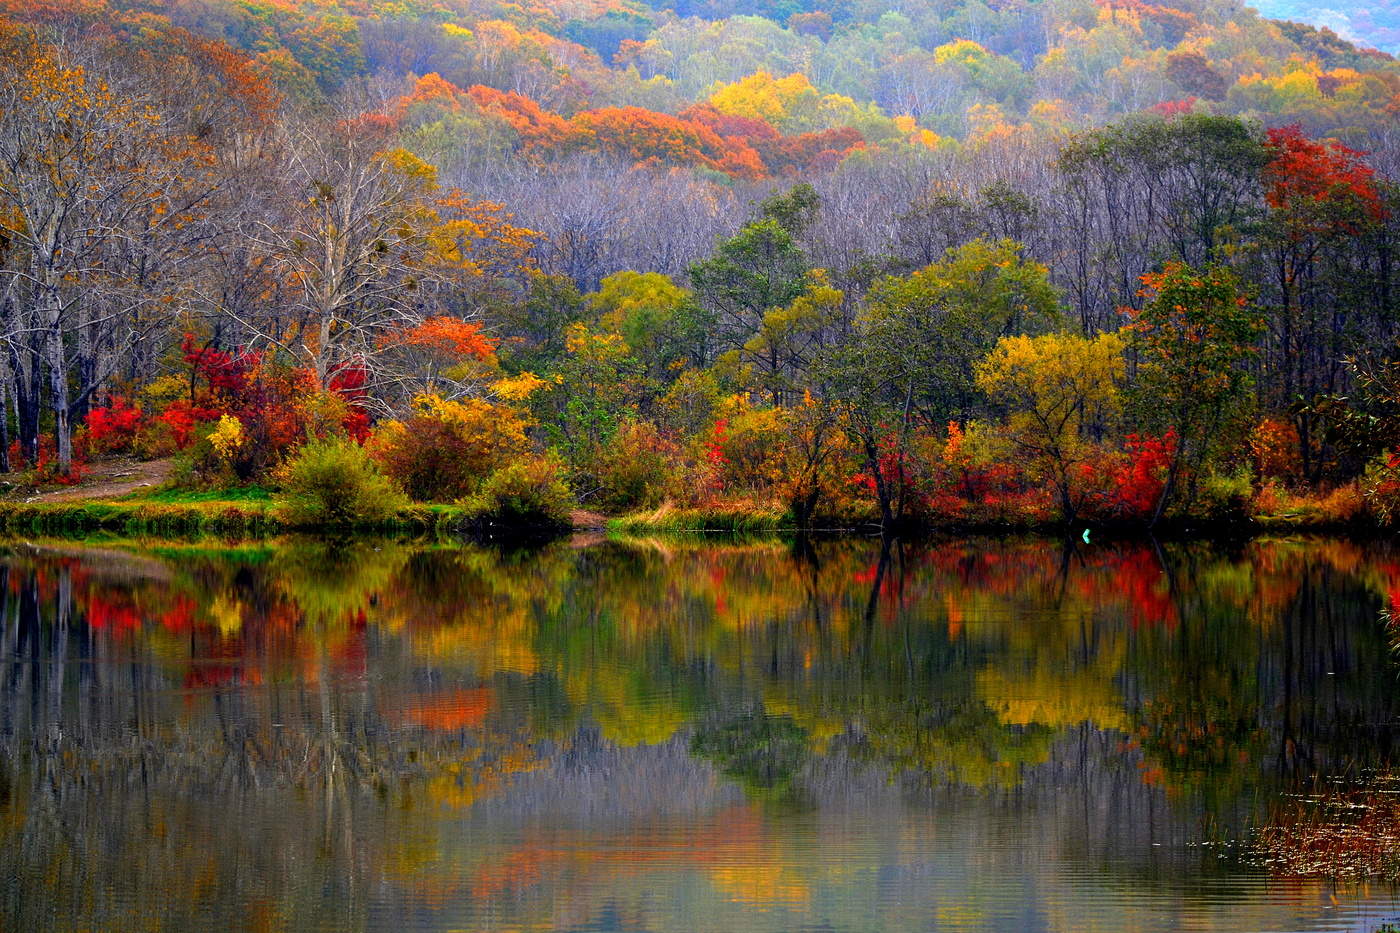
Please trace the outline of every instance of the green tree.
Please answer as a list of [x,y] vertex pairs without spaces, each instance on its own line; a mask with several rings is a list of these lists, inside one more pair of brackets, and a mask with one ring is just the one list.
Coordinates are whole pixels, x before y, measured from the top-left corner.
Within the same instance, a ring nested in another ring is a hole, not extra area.
[[566,330],[566,353],[550,375],[554,384],[551,390],[534,395],[537,411],[548,438],[566,459],[574,472],[574,486],[584,498],[598,486],[593,470],[625,420],[636,418],[641,369],[622,336],[576,322]]
[[797,185],[785,193],[772,195],[760,202],[760,219],[775,221],[797,239],[801,239],[815,222],[820,209],[820,199],[814,188],[806,182]]
[[876,283],[858,323],[858,340],[871,346],[870,352],[887,359],[882,365],[906,392],[912,412],[931,425],[966,417],[980,402],[972,369],[1003,336],[1049,332],[1060,323],[1059,294],[1049,282],[1047,266],[1023,257],[1021,244],[1007,239],[995,243],[979,239],[947,251],[943,259],[907,277],[890,277]]
[[720,350],[741,350],[757,331],[770,311],[790,305],[807,290],[810,266],[806,255],[795,243],[792,233],[776,219],[765,219],[748,224],[736,235],[720,244],[714,255],[691,266],[689,272],[692,285],[703,307],[714,315]]
[[1194,491],[1194,475],[1224,425],[1236,414],[1253,382],[1248,366],[1256,357],[1265,322],[1235,272],[1215,263],[1198,270],[1181,262],[1168,263],[1162,272],[1143,276],[1143,307],[1130,310],[1132,342],[1140,360],[1132,394],[1143,423],[1160,431],[1173,430],[1177,436],[1176,448],[1154,522],[1180,487],[1183,471],[1192,473],[1187,496]]
[[565,353],[565,331],[571,325],[583,320],[586,316],[585,301],[574,281],[567,276],[533,272],[529,278],[529,285],[523,300],[502,310],[499,319],[505,330],[506,361],[515,371],[546,370]]
[[658,382],[666,381],[687,364],[702,365],[708,361],[710,319],[689,291],[676,285],[668,276],[660,273],[624,270],[603,278],[598,291],[586,297],[602,327],[623,337],[647,376]]

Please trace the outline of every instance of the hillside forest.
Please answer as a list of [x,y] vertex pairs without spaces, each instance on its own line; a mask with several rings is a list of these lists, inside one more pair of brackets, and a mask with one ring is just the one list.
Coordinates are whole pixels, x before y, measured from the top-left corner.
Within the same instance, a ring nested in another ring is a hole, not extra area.
[[1320,28],[1266,18],[1232,0],[942,0],[881,5],[863,0],[563,0],[526,4],[467,0],[0,0],[0,466],[15,484],[70,485],[109,460],[174,460],[173,485],[192,490],[281,490],[293,525],[384,519],[412,503],[445,503],[507,523],[562,523],[576,511],[698,522],[747,516],[801,527],[1028,526],[1067,522],[1131,525],[1268,517],[1387,526],[1400,518],[1400,62]]

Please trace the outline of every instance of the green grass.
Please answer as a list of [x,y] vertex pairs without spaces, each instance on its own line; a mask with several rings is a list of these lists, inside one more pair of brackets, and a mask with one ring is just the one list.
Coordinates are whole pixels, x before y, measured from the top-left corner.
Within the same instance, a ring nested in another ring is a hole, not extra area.
[[148,502],[172,504],[197,503],[271,503],[274,494],[270,489],[257,485],[204,490],[175,487],[166,487],[153,490],[137,490],[113,501],[126,502]]
[[99,532],[118,534],[146,534],[158,536],[183,536],[207,534],[230,534],[244,536],[257,536],[276,530],[266,505],[240,505],[229,503],[177,503],[74,500],[61,502],[17,503],[0,503],[0,527],[12,534],[36,534],[83,535]]
[[[271,498],[251,491],[242,501],[227,499],[227,491],[214,491],[215,498],[193,498],[182,501],[162,501],[149,499],[42,502],[32,503],[0,502],[0,531],[13,535],[45,535],[59,537],[85,537],[107,535],[123,537],[194,538],[211,535],[256,538],[296,531],[320,531],[313,527],[297,527],[276,518]],[[479,516],[457,505],[414,505],[399,511],[391,520],[360,524],[344,531],[433,536],[470,533],[480,524]],[[533,533],[534,529],[495,528],[491,533],[498,537],[516,532]]]

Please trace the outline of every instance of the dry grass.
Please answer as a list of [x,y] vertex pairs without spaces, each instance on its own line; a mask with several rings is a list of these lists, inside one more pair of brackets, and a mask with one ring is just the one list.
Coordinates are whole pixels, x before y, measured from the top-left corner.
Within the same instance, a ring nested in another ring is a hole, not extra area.
[[1391,881],[1400,880],[1400,774],[1385,773],[1371,776],[1361,785],[1342,786],[1298,799],[1295,804],[1279,813],[1259,831],[1254,847],[1258,864],[1277,874],[1289,876],[1312,876],[1342,880],[1383,879]]

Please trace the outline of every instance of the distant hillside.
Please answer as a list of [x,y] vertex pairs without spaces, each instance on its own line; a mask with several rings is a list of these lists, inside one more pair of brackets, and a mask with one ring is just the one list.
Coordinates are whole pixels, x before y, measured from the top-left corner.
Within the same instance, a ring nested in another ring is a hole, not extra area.
[[1400,52],[1400,3],[1395,0],[1371,0],[1363,5],[1354,5],[1332,1],[1317,5],[1301,0],[1260,0],[1253,5],[1265,16],[1303,22],[1333,30],[1342,37],[1363,46],[1372,47],[1395,54]]
[[[333,97],[372,75],[409,91],[388,116],[420,137],[414,143],[447,166],[462,155],[458,141],[470,138],[502,150],[552,154],[590,151],[639,162],[696,167],[732,177],[797,174],[833,167],[856,153],[967,144],[997,137],[1055,136],[1145,111],[1231,114],[1340,138],[1358,148],[1375,148],[1374,134],[1388,132],[1400,110],[1400,63],[1382,51],[1367,51],[1323,27],[1265,18],[1236,0],[960,0],[902,5],[898,10],[863,0],[557,0],[521,4],[489,0],[89,0],[0,0],[0,15],[76,33],[113,35],[143,47],[174,26],[244,49],[289,98],[310,101]],[[1386,45],[1377,30],[1394,29],[1396,0],[1348,13],[1347,30]],[[1273,0],[1271,14],[1303,16],[1302,0]]]

